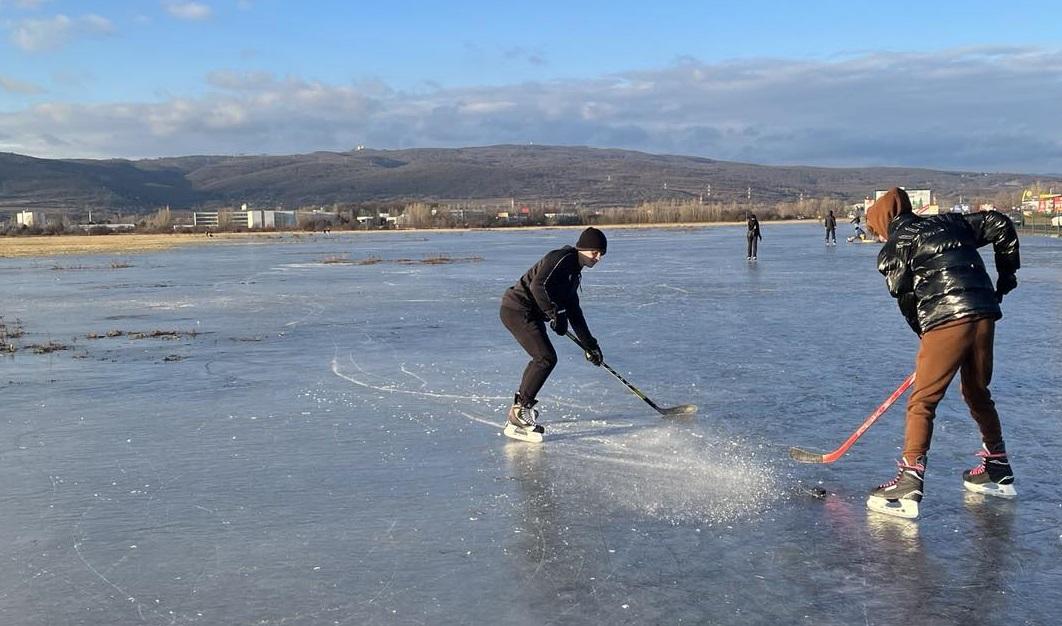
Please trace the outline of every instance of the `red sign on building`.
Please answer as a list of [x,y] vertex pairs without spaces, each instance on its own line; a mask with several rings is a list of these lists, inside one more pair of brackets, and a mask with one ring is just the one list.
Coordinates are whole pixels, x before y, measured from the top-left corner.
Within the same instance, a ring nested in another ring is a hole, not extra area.
[[1062,212],[1062,194],[1054,194],[1052,195],[1041,195],[1038,205],[1039,212],[1051,212],[1055,213]]

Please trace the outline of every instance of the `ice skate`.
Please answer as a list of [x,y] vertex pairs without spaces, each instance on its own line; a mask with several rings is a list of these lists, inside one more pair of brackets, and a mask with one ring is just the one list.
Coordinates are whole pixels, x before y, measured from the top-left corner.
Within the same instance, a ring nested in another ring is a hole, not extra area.
[[896,477],[871,491],[867,500],[866,505],[869,510],[907,519],[916,519],[919,514],[919,504],[923,496],[923,488],[926,456],[919,456],[912,465],[904,457],[898,462],[899,470]]
[[985,444],[977,454],[982,460],[980,465],[963,473],[964,488],[971,492],[1005,498],[1012,498],[1017,495],[1014,485],[1014,478],[1004,446],[1001,444],[991,451]]
[[536,401],[523,402],[518,394],[508,413],[504,434],[511,438],[532,443],[541,443],[543,439],[544,428],[537,423],[539,411],[533,408]]

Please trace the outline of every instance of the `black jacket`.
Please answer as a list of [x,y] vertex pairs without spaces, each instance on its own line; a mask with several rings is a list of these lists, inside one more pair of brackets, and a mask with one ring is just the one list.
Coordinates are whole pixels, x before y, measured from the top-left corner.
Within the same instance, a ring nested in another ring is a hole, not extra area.
[[760,230],[760,226],[757,218],[753,217],[750,217],[747,222],[747,237],[750,238],[754,237],[758,239],[762,239],[762,235]]
[[1019,246],[1016,232],[1009,218],[996,211],[985,211],[967,215],[947,214],[922,218],[911,213],[901,213],[889,223],[889,237],[878,257],[878,269],[885,277],[889,291],[898,301],[899,307],[912,329],[920,335],[938,325],[969,316],[981,316],[999,320],[1002,315],[993,285],[977,248],[991,243],[994,249],[996,269],[999,274],[1013,274],[1020,267]]
[[828,214],[825,218],[825,229],[835,229],[836,225],[836,219],[834,215]]
[[525,273],[516,284],[507,289],[502,299],[502,306],[524,312],[530,320],[544,321],[552,319],[562,310],[567,316],[573,331],[585,346],[596,346],[597,342],[590,333],[580,306],[578,294],[581,278],[581,266],[578,259],[578,251],[573,246],[566,246],[548,253]]

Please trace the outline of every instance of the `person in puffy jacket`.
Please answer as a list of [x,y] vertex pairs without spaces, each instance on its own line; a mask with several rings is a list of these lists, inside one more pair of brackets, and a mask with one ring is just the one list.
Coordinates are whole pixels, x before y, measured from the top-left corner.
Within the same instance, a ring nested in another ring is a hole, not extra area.
[[[930,448],[935,411],[955,373],[961,375],[962,395],[980,431],[982,440],[981,465],[964,473],[964,484],[968,490],[1006,497],[1014,496],[1013,480],[999,419],[989,388],[992,375],[995,322],[1002,317],[1000,302],[1017,285],[1016,272],[1020,267],[1019,244],[1014,226],[1006,216],[993,210],[964,215],[950,214],[919,217],[913,213],[907,192],[894,187],[872,205],[867,213],[867,225],[884,245],[878,257],[878,267],[908,324],[921,340],[916,360],[914,390],[907,405],[904,445],[898,477],[871,492],[868,506],[889,502],[899,509],[914,503],[914,517],[921,499],[926,456]],[[994,286],[977,248],[992,243],[998,277]]]
[[582,232],[575,247],[567,246],[549,252],[526,272],[502,297],[500,316],[501,321],[531,358],[524,370],[520,386],[508,415],[508,422],[522,434],[529,432],[540,434],[545,430],[537,423],[538,411],[533,408],[537,402],[537,395],[557,363],[557,354],[550,341],[546,329],[547,322],[555,333],[561,336],[566,335],[570,327],[584,348],[586,359],[595,365],[601,365],[603,357],[597,341],[590,332],[580,306],[578,294],[582,268],[595,266],[607,251],[607,239],[600,230],[590,227]]

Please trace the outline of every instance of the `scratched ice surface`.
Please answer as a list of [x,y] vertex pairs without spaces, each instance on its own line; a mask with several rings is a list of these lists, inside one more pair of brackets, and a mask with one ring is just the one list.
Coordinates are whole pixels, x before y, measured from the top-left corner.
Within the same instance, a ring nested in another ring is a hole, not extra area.
[[[1062,241],[1023,239],[1022,286],[1005,302],[1006,318],[999,324],[994,388],[1019,481],[1020,500],[984,502],[961,491],[960,470],[972,465],[979,440],[955,387],[940,408],[921,521],[906,523],[864,512],[864,492],[892,475],[901,437],[901,412],[893,410],[833,466],[797,466],[787,459],[789,445],[832,450],[905,377],[917,346],[874,270],[875,245],[822,246],[818,227],[767,224],[758,264],[745,263],[741,228],[610,231],[609,255],[584,276],[584,308],[609,362],[662,405],[696,403],[701,411],[693,421],[666,422],[560,338],[560,363],[541,396],[549,441],[536,447],[501,437],[502,414],[526,359],[497,320],[501,291],[547,250],[575,240],[572,230],[305,237],[123,257],[132,267],[111,268],[112,257],[0,260],[0,315],[25,329],[20,345],[57,341],[70,350],[0,357],[0,624],[100,624],[898,624],[1057,624],[1062,611],[1062,332]],[[466,260],[450,264],[395,264],[434,255]],[[383,260],[377,264],[323,263],[328,257]],[[156,330],[181,332],[177,338],[130,336]],[[823,501],[803,491],[816,486],[831,492]]]

